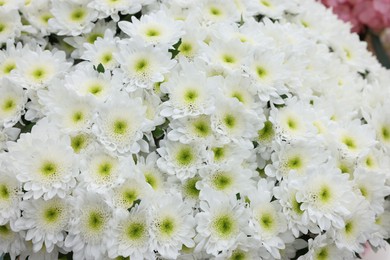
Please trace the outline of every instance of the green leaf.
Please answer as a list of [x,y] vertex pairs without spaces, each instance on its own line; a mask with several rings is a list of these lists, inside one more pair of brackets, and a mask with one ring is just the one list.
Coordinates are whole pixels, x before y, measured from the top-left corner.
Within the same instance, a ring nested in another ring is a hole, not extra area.
[[96,72],[103,73],[105,72],[105,70],[104,66],[100,63],[97,67],[96,69],[98,71]]

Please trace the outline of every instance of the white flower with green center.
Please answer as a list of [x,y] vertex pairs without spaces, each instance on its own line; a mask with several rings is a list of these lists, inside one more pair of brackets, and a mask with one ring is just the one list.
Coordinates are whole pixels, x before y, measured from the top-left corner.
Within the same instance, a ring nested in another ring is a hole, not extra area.
[[0,43],[5,43],[10,39],[14,39],[15,37],[19,37],[21,32],[22,27],[21,18],[19,14],[18,10],[14,10],[10,11],[0,10]]
[[64,84],[67,88],[72,90],[81,96],[91,96],[95,99],[102,102],[106,100],[118,90],[122,87],[118,79],[113,79],[110,72],[108,70],[103,73],[100,73],[93,69],[92,65],[88,63],[81,63],[76,66],[77,70],[73,73],[66,76]]
[[125,257],[129,257],[132,259],[151,259],[155,257],[155,255],[150,245],[150,238],[149,231],[151,223],[148,218],[146,209],[141,206],[135,206],[128,214],[128,212],[124,215],[117,218],[114,228],[112,231],[112,239],[108,241],[108,255],[112,258],[120,256]]
[[202,178],[202,180],[198,183],[196,187],[200,189],[200,193],[206,197],[210,195],[210,192],[215,192],[234,197],[238,193],[243,192],[247,192],[250,187],[255,183],[250,179],[252,175],[252,171],[248,169],[243,168],[241,164],[237,161],[231,160],[227,164],[223,164],[219,167],[211,166],[200,169],[199,173]]
[[222,101],[218,101],[215,113],[211,117],[211,121],[213,130],[220,135],[221,140],[227,143],[227,142],[232,141],[236,143],[240,143],[248,147],[252,147],[252,143],[248,143],[248,139],[255,138],[257,135],[257,129],[261,128],[265,120],[265,116],[261,113],[256,114],[252,111],[248,111],[243,109],[242,105],[238,101],[234,100],[226,100]]
[[151,224],[150,227],[151,245],[163,258],[177,258],[183,245],[190,248],[195,246],[193,239],[195,235],[195,220],[193,216],[193,212],[189,204],[183,203],[181,196],[177,193],[170,195],[166,195],[158,198],[158,203],[154,203],[150,211],[149,210]]
[[353,178],[354,188],[356,193],[361,195],[368,203],[369,209],[379,215],[384,210],[383,205],[383,200],[386,196],[390,195],[390,187],[386,185],[386,179],[385,174],[381,173],[377,171],[367,170],[363,168],[359,167],[353,173]]
[[107,253],[107,245],[109,230],[111,229],[112,209],[107,205],[102,196],[92,192],[87,192],[84,190],[77,190],[75,199],[75,211],[73,215],[75,217],[70,221],[69,233],[65,240],[64,246],[73,251],[73,257],[76,259],[101,259]]
[[160,156],[155,152],[151,152],[146,158],[146,159],[143,157],[139,157],[137,161],[137,165],[136,166],[141,173],[142,173],[144,177],[144,181],[148,184],[148,186],[152,188],[154,192],[163,192],[165,189],[165,174],[158,169],[156,162]]
[[[0,223],[4,222],[5,219],[11,219],[17,218],[20,213],[19,206],[19,202],[21,199],[22,189],[20,184],[10,169],[3,164],[0,173]],[[7,157],[3,156],[0,159],[3,160],[7,160]]]
[[137,200],[142,199],[153,192],[152,188],[143,180],[137,177],[138,178],[130,178],[126,179],[123,183],[117,186],[112,189],[112,195],[113,205],[118,209],[122,211],[130,209],[134,204]]
[[124,171],[126,171],[127,165],[124,160],[101,151],[95,151],[87,155],[82,162],[81,169],[81,173],[78,178],[81,186],[85,187],[87,191],[94,191],[98,193],[104,193],[106,192],[119,183],[123,182],[124,178]]
[[126,89],[129,93],[139,88],[144,88],[151,89],[154,83],[162,82],[164,79],[164,75],[168,73],[175,66],[176,62],[175,60],[171,60],[169,53],[157,47],[148,46],[146,47],[141,43],[132,39],[127,41],[123,40],[121,45],[119,47],[119,53],[114,54],[114,58],[119,62],[121,70],[124,74],[125,78],[122,80],[126,83],[129,83]]
[[201,212],[196,214],[195,219],[198,224],[196,230],[198,233],[195,239],[198,243],[195,249],[195,252],[205,250],[208,254],[217,255],[221,253],[225,254],[230,250],[234,249],[238,244],[244,241],[244,240],[250,232],[248,229],[249,213],[242,203],[236,200],[236,198],[229,199],[228,197],[217,194],[210,194],[213,196],[207,196],[207,201],[201,200],[200,204]]
[[230,73],[226,78],[223,85],[221,86],[224,94],[227,98],[235,99],[239,101],[246,109],[257,109],[261,105],[256,96],[256,90],[255,85],[251,84],[250,79],[239,77],[239,73]]
[[318,224],[321,230],[327,230],[332,226],[336,228],[341,228],[344,224],[343,218],[345,215],[350,213],[348,206],[356,197],[352,191],[352,183],[348,180],[349,176],[345,174],[341,174],[338,169],[334,168],[331,164],[325,164],[313,169],[304,177],[303,181],[291,183],[297,191],[296,196],[297,202],[301,203],[300,209],[308,212],[308,216],[311,221]]
[[212,0],[210,1],[204,1],[201,6],[201,12],[199,12],[199,20],[201,20],[201,24],[207,25],[220,23],[224,22],[229,23],[235,21],[240,21],[240,13],[237,7],[234,2],[230,2],[222,3],[220,1]]
[[271,156],[272,164],[268,164],[265,169],[265,173],[269,176],[276,177],[279,181],[283,178],[287,178],[291,172],[295,172],[300,175],[304,175],[310,168],[315,167],[324,163],[328,160],[330,153],[319,145],[319,141],[314,140],[307,141],[295,140],[288,143],[284,142],[276,142],[274,145],[275,150]]
[[17,59],[17,68],[14,73],[11,74],[11,78],[25,88],[34,90],[41,89],[47,86],[55,80],[62,76],[69,68],[71,64],[66,61],[65,53],[61,51],[54,51],[42,50],[38,48],[33,51],[26,51],[22,59]]
[[196,117],[186,117],[178,119],[171,121],[169,126],[173,129],[168,132],[168,139],[174,141],[179,141],[183,143],[198,142],[208,143],[213,140],[214,136],[211,126],[210,116],[205,115],[201,115]]
[[213,112],[214,106],[214,100],[215,86],[218,82],[211,78],[208,79],[204,73],[197,69],[197,65],[195,65],[184,62],[182,64],[182,70],[173,72],[167,82],[164,82],[161,86],[161,91],[169,95],[169,100],[163,103],[161,115],[165,117],[171,117],[175,119],[187,116],[197,116],[203,114],[209,115]]
[[160,140],[160,146],[157,150],[161,157],[157,161],[157,165],[161,170],[166,172],[171,175],[174,175],[181,180],[183,180],[194,177],[198,169],[202,166],[202,162],[204,157],[205,149],[204,145],[196,143],[185,144],[178,142],[174,142],[166,140]]
[[7,128],[12,126],[16,124],[20,119],[20,118],[24,113],[25,104],[27,103],[27,98],[25,93],[23,89],[17,85],[13,84],[12,82],[7,79],[2,78],[4,79],[0,79],[0,86],[1,90],[0,95],[0,125],[1,125]]
[[139,21],[134,15],[131,22],[122,21],[117,24],[121,30],[132,38],[137,39],[143,41],[145,45],[151,44],[160,46],[164,49],[168,49],[174,44],[178,42],[180,37],[183,33],[182,28],[182,21],[175,20],[162,11],[158,11],[149,15],[143,15]]
[[55,19],[50,19],[49,22],[50,27],[54,30],[60,35],[69,35],[76,36],[82,33],[86,33],[90,32],[94,25],[93,23],[96,19],[99,13],[95,10],[82,3],[75,2],[71,1],[57,1],[52,3],[51,11]]
[[33,249],[35,252],[39,251],[43,246],[50,253],[56,245],[62,247],[66,235],[65,231],[69,223],[71,208],[67,198],[62,199],[55,197],[49,200],[43,200],[42,198],[35,200],[26,200],[21,202],[20,206],[23,212],[22,217],[17,219],[15,223],[16,230],[26,230],[26,239],[27,241],[31,240],[33,244]]
[[303,260],[323,260],[344,259],[353,259],[356,257],[355,254],[344,248],[338,248],[335,243],[334,239],[326,235],[318,235],[314,239],[309,239],[308,244],[309,252],[302,257]]
[[11,224],[6,222],[7,223],[1,223],[0,226],[0,251],[4,253],[8,253],[9,254],[11,259],[16,259],[22,252],[26,250],[25,238],[25,234],[22,230],[22,232],[14,232],[11,227]]
[[379,105],[374,109],[373,110],[369,116],[365,116],[365,118],[368,122],[368,124],[372,125],[375,131],[376,138],[379,142],[382,148],[383,147],[387,152],[390,148],[390,117],[389,113],[384,113],[384,111],[389,111],[390,107],[386,102],[384,105]]
[[151,131],[148,128],[148,121],[145,117],[146,109],[143,105],[140,98],[132,99],[125,95],[117,95],[104,104],[99,108],[96,123],[92,129],[97,136],[99,141],[109,150],[124,154],[125,153],[138,153],[140,150],[147,151],[149,145],[142,139],[143,135],[143,131]]
[[232,161],[240,162],[240,163],[247,159],[251,156],[251,152],[250,152],[244,147],[239,144],[232,143],[232,142],[225,144],[217,142],[213,142],[209,144],[208,153],[208,160],[207,158],[208,163],[216,165],[228,164]]
[[113,35],[109,33],[105,33],[104,38],[99,38],[92,43],[94,44],[84,44],[84,48],[86,49],[81,56],[82,59],[90,61],[96,66],[102,64],[105,69],[111,70],[117,67],[118,63],[114,57],[114,53],[118,52],[117,44],[118,38]]
[[99,11],[99,18],[105,18],[109,16],[111,16],[112,19],[117,22],[119,19],[119,11],[122,15],[127,14],[134,14],[140,11],[142,6],[141,5],[142,1],[117,0],[94,0],[89,3],[89,7],[90,7],[98,11]]
[[50,131],[58,131],[56,128],[50,127],[45,123],[38,123],[31,134],[27,134],[21,138],[14,145],[9,147],[13,159],[20,162],[15,166],[18,171],[16,175],[17,179],[23,184],[24,193],[23,198],[28,199],[32,197],[35,199],[42,197],[47,200],[52,198],[57,195],[62,199],[76,184],[75,178],[79,173],[78,163],[75,160],[74,154],[67,138],[63,139],[54,133],[50,133]]

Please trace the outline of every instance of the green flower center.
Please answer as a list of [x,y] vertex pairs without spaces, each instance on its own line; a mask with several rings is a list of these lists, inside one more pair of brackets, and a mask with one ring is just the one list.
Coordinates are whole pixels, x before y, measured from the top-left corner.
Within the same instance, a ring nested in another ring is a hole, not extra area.
[[157,183],[158,183],[155,177],[152,173],[146,173],[144,174],[145,178],[145,181],[154,189],[158,188],[157,187]]
[[118,120],[114,122],[113,126],[113,130],[115,134],[119,135],[123,135],[127,132],[128,128],[128,125],[126,121],[122,120]]
[[0,199],[4,200],[8,200],[10,197],[10,191],[6,184],[0,184]]
[[327,248],[326,247],[319,249],[319,250],[315,255],[316,258],[314,259],[319,260],[325,260],[329,259],[328,256],[329,258],[329,253]]
[[149,37],[155,37],[160,36],[161,33],[157,30],[153,28],[151,28],[146,31],[146,35]]
[[236,60],[234,56],[228,54],[224,54],[222,57],[222,60],[226,63],[227,63],[231,64],[236,62]]
[[202,136],[200,137],[205,137],[209,136],[212,130],[211,129],[210,124],[206,121],[208,120],[198,119],[193,123],[193,127],[197,135]]
[[354,229],[354,225],[352,221],[347,221],[345,225],[345,228],[344,229],[346,234],[348,234],[352,233]]
[[71,137],[71,146],[76,153],[79,153],[81,150],[82,149],[86,147],[87,143],[87,136],[83,134],[81,134]]
[[288,160],[287,165],[289,169],[300,169],[303,165],[302,159],[298,156],[294,156]]
[[229,173],[223,172],[219,172],[213,175],[212,182],[213,186],[218,190],[223,190],[227,189],[232,186],[233,182],[232,178],[229,175]]
[[84,117],[84,115],[82,111],[75,111],[77,112],[73,113],[72,118],[73,122],[77,123],[81,121],[83,121]]
[[226,214],[226,215],[217,216],[212,223],[212,225],[213,229],[217,236],[221,238],[228,238],[232,236],[235,232],[237,228],[237,226],[236,222],[232,217],[232,216]]
[[274,134],[275,134],[272,122],[268,121],[267,120],[264,124],[264,127],[260,130],[258,132],[258,140],[261,141],[267,141],[273,138]]
[[342,140],[342,142],[346,145],[348,149],[353,150],[357,148],[357,147],[356,143],[354,139],[350,137],[344,137]]
[[268,213],[264,213],[260,216],[259,223],[260,225],[263,229],[268,230],[272,230],[275,225],[276,224],[273,218],[272,214]]
[[101,58],[101,62],[104,64],[106,64],[112,61],[113,57],[113,54],[111,53],[107,53],[103,54]]
[[184,100],[188,103],[194,103],[199,96],[199,95],[195,89],[191,89],[187,90],[184,94]]
[[288,128],[292,130],[296,130],[298,126],[297,122],[292,118],[288,118],[287,120],[287,124]]
[[388,126],[382,126],[381,131],[381,135],[383,140],[388,141],[390,141],[390,127]]
[[183,53],[185,55],[189,55],[193,49],[192,45],[189,43],[184,43],[182,42],[178,49],[181,52],[179,53]]
[[60,217],[62,212],[61,208],[55,207],[48,207],[44,212],[44,218],[47,223],[55,223]]
[[43,163],[40,169],[40,172],[43,176],[48,177],[52,177],[58,174],[58,168],[56,164],[56,163],[49,161]]
[[0,32],[1,34],[4,30],[5,32],[6,27],[7,28],[6,24],[2,23],[0,23]]
[[211,7],[210,10],[210,14],[212,14],[214,16],[220,16],[222,14],[221,10],[216,7]]
[[73,10],[70,15],[71,20],[75,22],[79,22],[83,21],[87,13],[86,13],[85,9],[81,8],[76,8],[78,9]]
[[163,235],[163,236],[170,237],[175,233],[177,227],[176,226],[175,220],[171,217],[166,217],[157,223],[159,233]]
[[271,5],[268,1],[264,0],[259,1],[261,2],[261,4],[267,7],[270,7]]
[[8,63],[10,64],[6,64],[3,69],[4,74],[8,74],[13,70],[16,68],[16,64],[14,63]]
[[196,177],[189,179],[185,182],[183,186],[184,190],[184,193],[189,197],[194,198],[198,198],[199,196],[200,191],[196,188],[196,184],[199,180],[200,182],[200,177]]
[[262,79],[267,76],[267,72],[266,69],[260,66],[259,65],[256,69],[257,76]]
[[103,88],[101,85],[95,84],[97,85],[93,85],[89,87],[88,92],[94,95],[97,95],[101,93]]
[[292,210],[299,215],[303,214],[303,209],[302,211],[300,207],[302,203],[303,202],[298,202],[296,199],[295,194],[292,198],[291,202],[292,204]]
[[225,152],[225,148],[223,147],[214,147],[213,149],[212,147],[213,154],[214,152],[214,160],[216,161],[220,161],[224,158],[226,154]]
[[94,34],[90,34],[87,39],[88,43],[92,44],[96,41],[98,37],[102,38],[105,36],[101,33],[92,33]]
[[138,197],[138,191],[135,189],[127,189],[122,192],[122,197],[123,199],[126,203],[126,205],[131,206],[133,203]]
[[145,224],[141,222],[134,222],[130,224],[129,224],[126,230],[127,237],[131,240],[138,240],[143,238],[146,234],[147,229],[145,228]]
[[102,230],[105,224],[105,219],[104,215],[100,212],[96,211],[92,211],[89,213],[87,225],[90,230],[93,231],[98,231]]
[[233,115],[229,114],[227,114],[223,119],[224,124],[229,128],[230,128],[230,129],[235,127],[236,125],[236,119]]
[[326,185],[324,185],[324,187],[323,185],[318,193],[318,196],[321,202],[326,203],[331,201],[332,196],[330,187],[329,187]]
[[36,80],[40,80],[44,79],[45,75],[46,77],[46,72],[44,68],[39,67],[32,71],[32,75]]
[[103,177],[108,177],[112,174],[113,166],[110,162],[103,162],[103,163],[99,165],[98,170],[98,174]]
[[137,61],[136,62],[134,66],[135,71],[140,73],[145,72],[148,68],[149,65],[147,60],[145,59],[141,59]]
[[192,147],[184,147],[180,148],[176,155],[176,159],[177,163],[181,166],[187,166],[191,165],[194,161],[195,160],[195,156],[191,148]]
[[241,250],[234,250],[234,252],[233,253],[229,259],[230,260],[243,260],[247,259],[247,257],[246,252],[245,252]]
[[4,99],[2,106],[2,110],[6,112],[12,111],[16,106],[16,103],[14,99],[9,98],[5,100]]
[[45,24],[48,24],[48,22],[52,17],[53,19],[53,15],[50,13],[46,13],[42,15],[41,14],[41,18],[40,16],[42,22]]
[[234,91],[231,95],[232,98],[236,98],[239,102],[244,103],[245,103],[245,101],[242,93],[241,93],[237,91],[235,93]]
[[9,226],[7,225],[0,225],[0,236],[4,236],[3,237],[8,235],[12,232]]
[[362,195],[363,196],[367,198],[368,194],[367,188],[363,186],[360,186],[359,189]]

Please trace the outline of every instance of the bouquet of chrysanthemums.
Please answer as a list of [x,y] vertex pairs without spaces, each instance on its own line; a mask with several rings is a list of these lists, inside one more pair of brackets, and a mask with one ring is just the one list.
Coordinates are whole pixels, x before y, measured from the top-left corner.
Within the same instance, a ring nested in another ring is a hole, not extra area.
[[0,255],[13,259],[45,260],[50,259],[237,259],[265,259],[336,260],[358,258],[367,243],[376,248],[383,247],[390,236],[390,72],[379,65],[356,35],[349,33],[350,28],[319,3],[312,0],[241,0],[229,1],[207,0],[0,0],[0,201]]

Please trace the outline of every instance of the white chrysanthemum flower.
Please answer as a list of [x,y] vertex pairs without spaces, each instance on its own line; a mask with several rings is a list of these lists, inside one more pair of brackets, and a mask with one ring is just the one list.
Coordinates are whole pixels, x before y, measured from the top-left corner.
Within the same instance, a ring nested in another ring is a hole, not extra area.
[[195,219],[198,224],[196,230],[198,233],[194,240],[198,242],[194,252],[204,250],[209,254],[216,256],[221,253],[224,254],[229,250],[234,248],[251,233],[248,229],[249,213],[242,203],[233,198],[229,199],[228,197],[216,194],[212,194],[212,196],[207,196],[207,201],[200,201],[200,207],[202,211],[195,215]]
[[232,24],[230,23],[236,22],[240,20],[240,13],[236,6],[234,2],[229,2],[223,3],[217,0],[202,0],[199,5],[201,10],[195,14],[197,19],[201,20],[201,24],[207,25],[221,23]]
[[0,124],[6,128],[11,127],[16,124],[24,113],[25,104],[27,103],[27,97],[25,91],[19,86],[7,79],[3,78],[4,79],[0,79],[0,86],[1,90],[0,95]]
[[202,178],[202,180],[197,183],[196,186],[200,191],[201,196],[206,197],[211,196],[210,191],[219,193],[223,194],[227,196],[235,197],[240,192],[246,193],[251,189],[254,184],[254,180],[251,180],[252,175],[252,171],[248,169],[243,168],[238,161],[231,160],[229,163],[222,165],[218,167],[209,166],[199,170],[199,173]]
[[[334,168],[330,165],[324,165],[311,170],[305,177],[304,181],[295,183],[291,183],[297,191],[296,196],[297,202],[301,203],[300,209],[308,212],[308,216],[310,220],[318,224],[321,230],[327,230],[332,226],[336,228],[341,228],[344,224],[343,217],[350,213],[348,206],[355,198],[355,197],[352,191],[352,185],[348,180],[349,176],[346,174],[341,174],[339,170]],[[307,187],[304,189],[301,187]]]
[[35,200],[24,200],[20,205],[23,212],[22,217],[17,219],[15,223],[16,230],[26,230],[26,239],[27,241],[31,240],[33,244],[34,253],[40,250],[44,246],[49,254],[53,250],[55,245],[62,247],[66,234],[65,232],[70,218],[71,206],[66,198],[61,199],[56,197],[49,200],[43,200],[42,198]]
[[59,78],[68,70],[71,64],[66,61],[65,53],[62,51],[53,51],[43,50],[37,47],[34,51],[30,51],[26,52],[22,59],[17,59],[17,68],[14,73],[11,74],[11,78],[25,88],[35,90],[48,86],[54,79]]
[[145,207],[139,206],[135,206],[130,212],[122,216],[117,217],[115,221],[114,228],[111,232],[112,236],[108,243],[108,255],[112,258],[121,256],[124,257],[129,257],[135,260],[150,259],[154,259],[155,255],[151,246],[149,230],[151,224]]
[[20,36],[22,28],[21,18],[18,11],[14,10],[10,11],[0,10],[0,43],[5,43],[8,39],[13,39]]
[[135,90],[138,88],[147,88],[151,90],[153,83],[163,82],[164,78],[164,74],[168,73],[175,65],[176,61],[171,59],[169,53],[157,47],[145,46],[141,43],[133,40],[123,41],[123,44],[119,46],[119,53],[113,56],[120,64],[125,77],[123,81],[130,84],[125,89],[130,92]]
[[274,151],[271,156],[272,164],[268,164],[265,169],[265,172],[268,176],[275,177],[279,180],[286,178],[291,171],[293,171],[301,175],[305,174],[307,170],[313,167],[317,167],[327,161],[330,154],[328,151],[321,147],[321,143],[313,138],[312,140],[308,141],[303,141],[297,140],[289,142],[275,142],[274,147]]
[[40,101],[44,104],[45,108],[44,114],[48,117],[50,121],[57,124],[59,128],[66,132],[85,131],[90,130],[93,120],[94,112],[94,106],[91,97],[81,97],[72,91],[64,87],[62,81],[53,83],[47,90],[39,90],[38,94]]
[[[287,221],[288,228],[289,228],[295,237],[300,237],[300,232],[306,235],[310,229],[310,233],[317,234],[321,232],[317,225],[309,219],[307,211],[301,209],[301,204],[303,203],[297,201],[296,194],[298,190],[291,185],[291,181],[287,180],[284,180],[280,182],[279,186],[274,187],[273,191],[275,198],[277,198],[282,207],[283,214]],[[294,181],[299,181],[298,179],[294,179]]]
[[364,198],[368,203],[369,209],[378,214],[382,213],[384,209],[383,208],[384,198],[390,194],[390,187],[386,185],[386,179],[384,175],[375,171],[371,171],[361,168],[357,168],[353,173],[353,180],[355,188]]
[[142,1],[119,0],[93,0],[87,5],[90,7],[98,11],[99,11],[99,19],[108,17],[109,15],[115,22],[119,21],[119,17],[118,13],[125,14],[134,14],[140,11],[142,6],[141,5]]
[[94,25],[93,23],[97,18],[98,13],[95,9],[90,8],[85,5],[85,1],[78,2],[74,1],[53,1],[52,6],[51,12],[53,15],[53,19],[50,19],[49,22],[50,28],[56,31],[60,35],[70,35],[74,36],[79,35],[82,33],[87,33],[91,31]]
[[[16,178],[16,177],[8,166],[2,163],[2,168],[0,171],[0,223],[3,223],[10,219],[16,219],[20,214],[19,201],[20,203],[22,193],[22,189],[21,185]],[[0,159],[4,161],[8,159],[6,156],[0,156]]]
[[214,79],[206,77],[205,73],[203,72],[198,64],[194,65],[182,61],[183,69],[175,72],[170,75],[169,80],[161,85],[161,91],[169,95],[169,100],[163,103],[161,113],[162,116],[167,117],[178,118],[188,116],[197,116],[201,114],[211,114],[214,108],[214,100],[215,86],[217,86],[221,83]]
[[262,179],[258,182],[257,189],[254,189],[248,193],[248,198],[250,202],[250,208],[252,212],[250,223],[250,227],[254,230],[253,238],[260,242],[274,258],[278,259],[280,256],[279,249],[284,249],[285,245],[283,240],[280,236],[287,228],[285,217],[282,212],[281,207],[278,201],[271,201],[272,197],[271,187],[275,186],[273,182],[269,183],[264,179]]
[[374,129],[376,134],[376,138],[379,142],[382,147],[389,151],[390,147],[390,108],[388,104],[384,104],[386,105],[377,106],[372,112],[370,116],[365,117],[366,119],[369,123]]
[[96,66],[102,64],[105,69],[109,69],[111,70],[118,66],[118,63],[114,57],[114,53],[118,52],[117,42],[120,38],[114,37],[114,32],[108,33],[107,34],[107,30],[103,38],[97,38],[92,44],[86,43],[84,45],[85,51],[81,54],[81,59],[87,60]]
[[249,49],[242,42],[237,39],[228,40],[224,39],[213,39],[210,43],[202,45],[200,52],[202,53],[203,57],[201,56],[207,63],[211,68],[216,70],[224,72],[228,75],[236,71],[241,71],[244,60],[249,54]]
[[94,150],[89,153],[87,153],[85,158],[81,162],[81,168],[80,166],[81,173],[78,177],[79,182],[79,186],[84,188],[88,191],[93,191],[105,194],[109,190],[124,181],[124,176],[127,170],[131,170],[129,161],[109,154],[101,150],[101,145]]
[[168,132],[168,139],[174,141],[178,141],[182,143],[201,142],[206,144],[211,142],[210,141],[214,139],[214,135],[211,126],[210,116],[206,115],[201,115],[196,117],[186,117],[174,120],[170,122],[171,131]]
[[100,73],[93,69],[93,67],[90,63],[84,62],[76,66],[76,70],[65,77],[65,81],[64,84],[67,88],[71,89],[81,96],[93,96],[97,100],[103,102],[107,100],[111,96],[115,95],[116,91],[120,90],[122,87],[121,80],[117,78],[113,78],[108,70],[103,73]]
[[199,168],[202,166],[204,155],[205,150],[205,146],[197,143],[193,143],[185,144],[179,142],[175,142],[164,140],[160,140],[160,146],[157,150],[161,157],[157,160],[157,164],[160,169],[166,172],[171,175],[174,175],[181,180],[183,180],[194,177]]
[[375,221],[375,213],[369,209],[369,205],[366,201],[357,200],[351,204],[353,209],[350,215],[345,218],[345,224],[341,229],[333,230],[329,231],[334,237],[336,245],[340,248],[344,248],[352,252],[356,252],[360,254],[364,252],[364,244],[368,239],[369,235],[376,232],[377,227],[373,225]]
[[156,152],[151,152],[146,158],[146,159],[142,157],[139,157],[137,163],[137,168],[139,168],[139,171],[144,175],[144,179],[149,186],[155,191],[153,192],[161,192],[165,190],[165,178],[163,172],[161,172],[156,163],[158,159],[159,158],[160,158]]
[[25,241],[25,232],[23,231],[19,232],[15,232],[13,231],[10,223],[1,223],[1,220],[0,223],[0,251],[3,255],[3,253],[8,253],[11,259],[17,259],[17,256],[21,255],[26,248]]
[[73,251],[73,257],[76,259],[101,259],[106,253],[107,249],[108,233],[111,227],[112,210],[104,201],[104,200],[100,195],[82,190],[77,190],[74,200],[75,209],[72,215],[74,216],[70,221],[69,233],[65,240],[65,246]]
[[92,128],[99,140],[108,150],[115,151],[122,153],[137,153],[141,150],[146,151],[148,150],[148,144],[142,139],[143,135],[143,131],[150,131],[147,120],[145,117],[146,108],[144,107],[140,98],[132,99],[123,94],[118,94],[113,97],[106,103],[100,106],[98,110],[98,115],[96,120],[96,124]]
[[23,16],[34,28],[36,30],[43,36],[48,35],[54,31],[49,26],[49,20],[54,17],[50,10],[52,5],[50,0],[34,0],[28,5],[26,5],[21,9]]
[[215,113],[211,117],[211,121],[213,130],[221,136],[216,138],[221,138],[221,141],[227,143],[230,141],[244,145],[247,147],[251,147],[252,143],[248,140],[253,139],[257,136],[257,131],[262,128],[265,121],[265,117],[261,112],[261,110],[256,113],[252,111],[244,110],[240,102],[236,100],[219,100],[216,104]]
[[190,248],[195,246],[193,239],[195,235],[195,221],[192,210],[189,205],[182,202],[182,197],[178,194],[173,194],[160,197],[157,201],[153,202],[149,207],[151,208],[149,212],[150,216],[151,226],[150,230],[151,242],[152,247],[164,258],[176,258],[183,245]]
[[58,129],[49,124],[47,120],[43,120],[33,127],[32,133],[22,135],[18,142],[8,146],[13,161],[18,163],[13,164],[18,171],[16,175],[18,179],[23,185],[23,189],[26,191],[23,196],[24,199],[32,198],[37,199],[43,196],[47,200],[57,195],[62,199],[76,184],[75,178],[79,173],[79,169],[72,149],[67,138],[60,136]]
[[24,48],[21,43],[17,43],[16,46],[15,46],[13,41],[9,40],[10,41],[7,41],[5,50],[0,51],[0,78],[9,76],[12,71],[16,69],[17,69],[17,60],[24,56],[24,54],[29,52],[29,45],[25,45]]
[[139,21],[134,15],[132,18],[132,22],[122,21],[118,23],[119,28],[125,33],[136,40],[142,40],[145,44],[158,45],[163,49],[168,49],[174,44],[178,42],[180,37],[183,33],[182,28],[182,21],[178,21],[168,16],[164,11],[159,11],[154,13],[143,15]]
[[252,153],[250,151],[240,144],[236,144],[231,142],[226,144],[221,143],[217,142],[209,143],[208,153],[208,157],[207,162],[213,165],[218,165],[229,164],[231,161],[235,161],[240,164],[251,156]]

